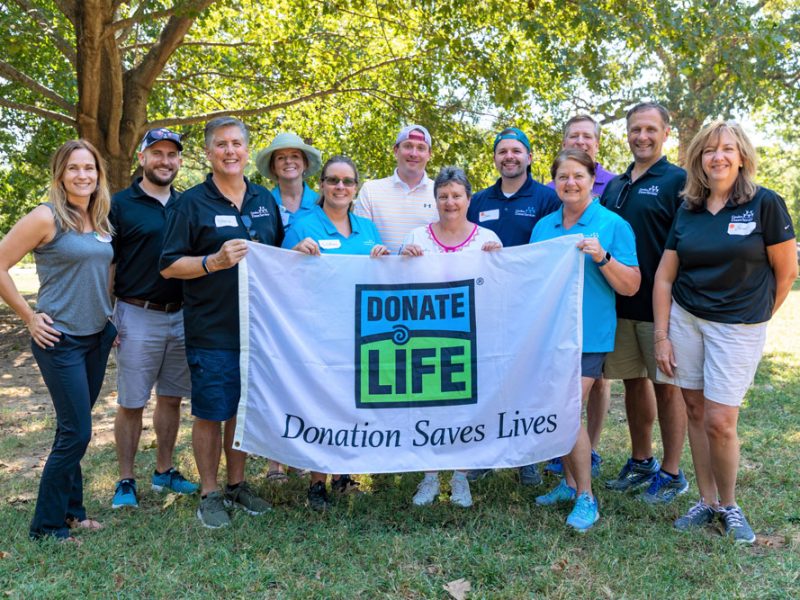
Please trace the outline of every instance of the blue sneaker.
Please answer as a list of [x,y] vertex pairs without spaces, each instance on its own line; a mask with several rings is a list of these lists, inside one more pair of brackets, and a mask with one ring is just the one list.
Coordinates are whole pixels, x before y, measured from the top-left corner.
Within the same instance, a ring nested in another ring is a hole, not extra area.
[[161,474],[154,470],[151,481],[151,486],[153,491],[160,492],[166,489],[170,490],[175,493],[183,495],[194,494],[199,488],[199,486],[185,479],[179,471],[173,467]]
[[666,504],[671,502],[678,496],[687,492],[689,488],[689,484],[684,475],[683,471],[679,470],[678,475],[674,477],[660,469],[648,488],[638,497],[643,501],[649,504]]
[[615,491],[629,491],[647,485],[656,475],[660,469],[660,464],[657,459],[652,458],[649,463],[635,463],[633,459],[629,459],[620,472],[617,478],[606,481],[606,488]]
[[602,457],[592,448],[591,455],[591,475],[593,479],[599,477],[600,471],[600,467],[603,461]]
[[544,468],[545,473],[551,473],[557,475],[563,475],[563,465],[561,457],[550,460]]
[[521,485],[528,486],[534,486],[542,484],[542,478],[540,473],[536,464],[524,465],[526,466],[519,467],[518,471],[519,481]]
[[494,469],[474,469],[467,472],[467,481],[477,481],[485,478],[490,476],[494,474]]
[[552,505],[561,502],[571,501],[575,499],[576,495],[576,490],[568,485],[565,479],[561,479],[558,485],[547,494],[536,497],[535,500],[536,504],[543,506]]
[[138,507],[138,500],[137,496],[136,483],[134,479],[124,479],[117,482],[114,496],[112,502],[112,508],[116,509],[125,507],[136,508]]
[[578,496],[572,511],[567,518],[566,523],[577,531],[582,533],[591,528],[599,519],[599,514],[598,505],[596,499],[591,497],[587,491]]
[[743,513],[741,509],[737,504],[725,507],[720,507],[719,513],[724,522],[726,535],[730,537],[738,544],[751,544],[755,542],[756,536]]

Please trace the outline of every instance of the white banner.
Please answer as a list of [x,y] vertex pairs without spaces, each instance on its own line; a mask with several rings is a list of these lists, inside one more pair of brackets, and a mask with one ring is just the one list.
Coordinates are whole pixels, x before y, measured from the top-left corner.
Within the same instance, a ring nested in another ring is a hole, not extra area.
[[253,243],[239,269],[242,392],[233,447],[297,467],[330,473],[366,473],[520,466],[567,454],[574,444],[580,420],[581,307],[584,257],[575,247],[578,235],[555,240],[493,252],[480,251],[418,257],[310,256]]

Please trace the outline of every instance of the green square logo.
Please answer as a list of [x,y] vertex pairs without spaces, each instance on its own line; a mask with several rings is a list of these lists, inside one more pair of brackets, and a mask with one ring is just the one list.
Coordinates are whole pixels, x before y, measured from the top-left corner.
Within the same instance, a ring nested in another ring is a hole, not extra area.
[[455,282],[427,284],[356,285],[355,352],[355,400],[357,408],[390,408],[416,406],[439,406],[473,404],[477,402],[476,335],[474,305],[474,279]]

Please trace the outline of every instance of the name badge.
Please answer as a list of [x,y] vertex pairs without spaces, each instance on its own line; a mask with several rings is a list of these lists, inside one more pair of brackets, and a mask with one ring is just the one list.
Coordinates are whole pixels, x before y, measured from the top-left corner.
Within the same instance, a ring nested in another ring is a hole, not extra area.
[[750,222],[746,223],[730,223],[728,226],[728,235],[739,235],[743,236],[751,234],[755,230],[756,226],[756,222]]
[[238,227],[238,223],[236,217],[231,215],[215,215],[215,223],[216,227]]
[[479,222],[482,222],[491,220],[495,220],[499,219],[499,209],[492,209],[494,210],[481,211],[479,214]]
[[340,240],[334,239],[321,239],[317,241],[320,247],[321,248],[327,250],[339,249],[342,245]]
[[96,231],[94,233],[93,231],[94,238],[103,243],[110,243],[112,242],[112,238],[110,235],[106,234],[101,234]]

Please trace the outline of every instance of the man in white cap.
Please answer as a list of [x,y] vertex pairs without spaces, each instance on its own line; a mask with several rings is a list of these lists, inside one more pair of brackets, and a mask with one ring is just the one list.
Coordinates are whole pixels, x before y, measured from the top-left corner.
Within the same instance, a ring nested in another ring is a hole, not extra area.
[[394,173],[389,177],[365,182],[359,193],[355,207],[355,214],[369,218],[374,222],[384,243],[394,255],[398,252],[406,235],[413,229],[425,225],[438,219],[433,190],[433,181],[426,175],[426,167],[431,157],[431,136],[425,127],[418,125],[410,125],[402,128],[396,139],[393,152],[397,163]]

